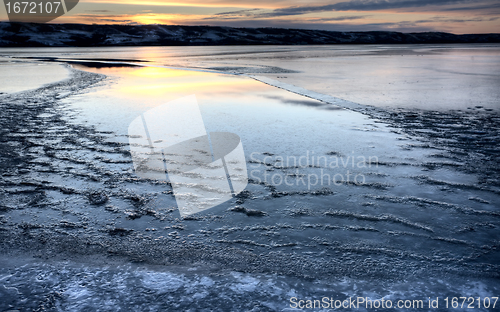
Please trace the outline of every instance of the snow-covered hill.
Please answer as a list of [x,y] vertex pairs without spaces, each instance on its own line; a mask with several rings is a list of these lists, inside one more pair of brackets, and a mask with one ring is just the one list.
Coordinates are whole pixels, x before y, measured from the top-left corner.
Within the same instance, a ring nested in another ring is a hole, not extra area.
[[457,35],[438,32],[416,33],[382,32],[340,32],[313,30],[266,28],[239,28],[204,26],[143,25],[138,26],[110,25],[55,24],[10,23],[5,22],[0,24],[0,46],[4,47],[55,46],[118,46],[195,45],[269,45],[328,44],[398,44],[431,43],[500,43],[500,34],[483,34]]

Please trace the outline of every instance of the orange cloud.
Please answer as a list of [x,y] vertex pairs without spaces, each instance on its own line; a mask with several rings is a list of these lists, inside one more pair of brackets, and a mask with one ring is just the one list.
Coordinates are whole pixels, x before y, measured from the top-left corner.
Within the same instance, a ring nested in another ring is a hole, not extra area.
[[[387,30],[408,32],[431,31],[443,31],[457,33],[474,33],[497,32],[500,27],[500,4],[492,0],[394,0],[390,1],[368,0],[336,0],[332,1],[284,0],[273,1],[265,0],[241,0],[231,2],[227,0],[196,0],[172,1],[150,0],[143,1],[135,0],[81,0],[77,7],[68,14],[52,21],[56,23],[137,24],[200,25],[245,27],[273,27],[355,31]],[[0,19],[7,20],[7,15],[0,10]]]
[[231,2],[226,0],[209,0],[205,1],[195,0],[187,0],[180,2],[156,0],[147,0],[145,1],[135,0],[87,0],[86,3],[102,3],[120,5],[139,5],[144,6],[148,5],[159,6],[183,6],[206,7],[227,7],[250,8],[254,8],[256,7],[273,9],[278,8],[295,3],[296,4],[305,4],[308,2],[298,1],[293,2],[284,0],[280,1],[274,1],[272,2],[264,0]]

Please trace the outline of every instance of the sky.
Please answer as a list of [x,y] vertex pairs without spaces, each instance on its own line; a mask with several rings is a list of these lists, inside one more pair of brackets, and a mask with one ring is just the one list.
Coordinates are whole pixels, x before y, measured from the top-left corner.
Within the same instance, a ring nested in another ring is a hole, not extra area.
[[[142,24],[199,25],[242,27],[270,27],[331,30],[336,31],[371,31],[384,30],[406,32],[440,31],[459,34],[472,33],[500,33],[500,0],[322,0],[315,1],[299,0],[184,0],[172,1],[150,0],[80,0],[77,6],[65,15],[53,20],[52,23],[119,24],[137,25]],[[8,21],[5,6],[0,6],[0,21]]]

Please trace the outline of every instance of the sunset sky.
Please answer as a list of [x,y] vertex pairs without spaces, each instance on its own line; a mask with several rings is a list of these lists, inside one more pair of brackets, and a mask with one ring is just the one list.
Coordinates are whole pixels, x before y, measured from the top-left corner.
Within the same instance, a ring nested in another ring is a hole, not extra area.
[[[466,33],[500,33],[500,0],[494,0],[337,0],[320,0],[316,1],[298,0],[241,0],[237,1],[221,0],[186,0],[177,2],[154,0],[80,0],[79,4],[66,15],[56,19],[51,23],[144,24],[201,25],[244,27],[272,27],[356,31],[385,30],[406,32],[439,31],[461,34]],[[1,21],[8,21],[4,5],[0,8],[0,17]]]

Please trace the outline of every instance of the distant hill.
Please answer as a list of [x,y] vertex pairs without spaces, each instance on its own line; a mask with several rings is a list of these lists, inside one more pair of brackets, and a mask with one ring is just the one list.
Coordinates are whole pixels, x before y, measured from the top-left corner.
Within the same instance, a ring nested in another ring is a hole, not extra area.
[[0,47],[42,47],[46,46],[61,47],[116,46],[174,46],[197,45],[295,45],[328,44],[411,44],[434,43],[500,43],[500,34],[478,34],[460,35],[438,32],[412,33],[405,33],[381,31],[355,32],[346,32],[294,29],[266,28],[241,28],[201,26],[140,25],[136,26],[114,25],[56,24],[11,23],[5,22],[0,24]]

